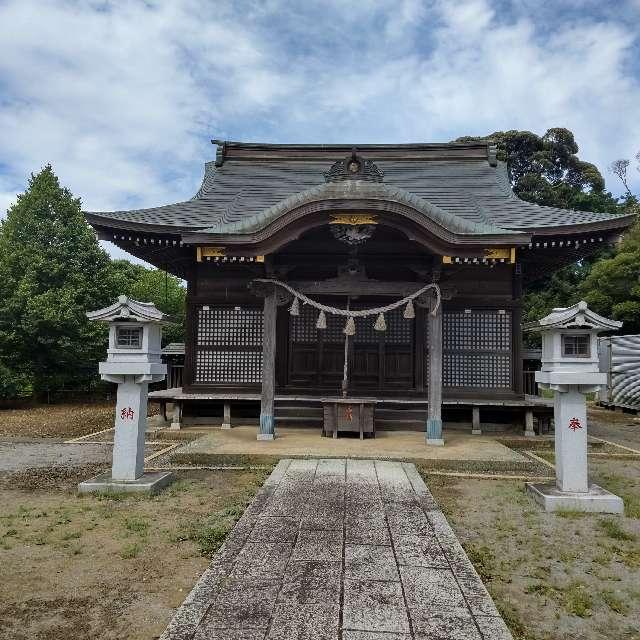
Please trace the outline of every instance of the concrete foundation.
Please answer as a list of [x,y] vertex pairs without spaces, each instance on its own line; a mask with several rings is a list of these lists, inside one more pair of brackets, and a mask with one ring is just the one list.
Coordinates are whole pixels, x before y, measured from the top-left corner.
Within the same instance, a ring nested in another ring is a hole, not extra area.
[[171,483],[174,479],[174,475],[170,472],[151,472],[145,473],[135,480],[114,480],[110,473],[106,472],[91,479],[79,483],[78,490],[81,493],[145,493],[151,495],[156,494]]
[[569,510],[593,513],[602,513],[623,514],[624,510],[623,500],[619,497],[594,484],[590,485],[587,492],[574,492],[560,491],[554,484],[540,484],[526,483],[527,493],[548,512],[563,510]]

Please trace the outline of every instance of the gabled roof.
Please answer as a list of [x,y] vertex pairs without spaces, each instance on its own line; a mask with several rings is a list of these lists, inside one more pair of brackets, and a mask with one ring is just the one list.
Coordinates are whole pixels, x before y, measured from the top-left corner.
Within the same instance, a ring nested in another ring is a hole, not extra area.
[[572,306],[565,308],[555,308],[551,313],[537,321],[525,325],[525,329],[541,331],[552,329],[561,329],[583,327],[586,329],[609,330],[616,330],[621,328],[623,323],[615,320],[606,318],[596,313],[590,309],[585,301],[580,301]]
[[106,322],[111,322],[117,320],[127,320],[145,322],[163,323],[169,321],[170,317],[158,309],[153,303],[147,302],[142,302],[131,299],[124,295],[120,295],[115,303],[102,309],[86,313],[87,317],[91,320]]
[[[495,161],[495,147],[481,143],[451,143],[446,144],[386,145],[357,145],[357,151],[365,160],[374,162],[383,175],[383,189],[393,190],[428,215],[436,215],[458,228],[473,229],[472,234],[482,234],[486,229],[539,234],[575,233],[627,227],[633,217],[602,213],[575,211],[537,205],[520,200],[511,189],[505,163]],[[174,234],[217,229],[230,232],[253,227],[285,209],[285,203],[293,198],[305,197],[324,187],[328,170],[351,151],[351,145],[274,145],[216,141],[219,147],[216,161],[206,163],[203,183],[193,199],[183,202],[154,208],[125,211],[86,213],[88,221],[95,226]]]

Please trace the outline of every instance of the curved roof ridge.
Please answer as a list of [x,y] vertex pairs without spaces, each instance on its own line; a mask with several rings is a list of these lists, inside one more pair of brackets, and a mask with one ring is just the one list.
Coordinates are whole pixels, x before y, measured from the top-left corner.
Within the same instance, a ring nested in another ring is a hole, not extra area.
[[343,182],[322,184],[294,194],[261,211],[238,222],[229,223],[222,220],[212,226],[201,230],[205,233],[227,234],[248,233],[263,229],[273,221],[290,211],[301,206],[317,200],[372,198],[378,200],[391,200],[411,207],[448,230],[453,232],[467,234],[491,234],[514,233],[489,222],[483,223],[473,222],[451,213],[404,189],[383,183],[375,183],[355,180]]

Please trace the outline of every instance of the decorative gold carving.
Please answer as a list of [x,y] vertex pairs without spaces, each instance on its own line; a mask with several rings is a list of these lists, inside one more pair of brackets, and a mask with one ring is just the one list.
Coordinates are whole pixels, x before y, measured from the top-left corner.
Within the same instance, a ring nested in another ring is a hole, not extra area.
[[257,255],[255,258],[256,262],[260,263],[264,263],[265,259],[265,256],[263,255]]
[[452,264],[452,257],[450,256],[442,256],[442,263],[445,264]]
[[330,215],[330,220],[329,224],[334,224],[354,226],[369,225],[374,225],[378,224],[376,216],[369,214],[336,214],[334,215]]
[[510,259],[511,255],[511,248],[490,248],[484,250],[484,257],[492,259]]
[[226,249],[223,247],[210,247],[204,246],[202,247],[198,246],[197,249],[197,261],[200,262],[205,258],[222,257],[226,256]]

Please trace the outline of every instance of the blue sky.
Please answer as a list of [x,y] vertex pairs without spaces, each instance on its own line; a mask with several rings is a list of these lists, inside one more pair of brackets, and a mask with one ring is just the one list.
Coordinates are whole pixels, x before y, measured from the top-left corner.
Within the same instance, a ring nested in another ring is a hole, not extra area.
[[[89,211],[167,204],[193,196],[200,182],[203,163],[215,156],[210,138],[276,142],[432,142],[508,129],[528,129],[542,134],[548,127],[563,126],[574,130],[582,158],[598,165],[614,193],[621,190],[605,168],[614,158],[631,157],[640,149],[640,29],[640,0],[614,2],[522,0],[435,0],[211,1],[0,0],[0,217],[25,187],[28,175],[48,162]],[[640,172],[630,170],[633,186],[640,191]]]

